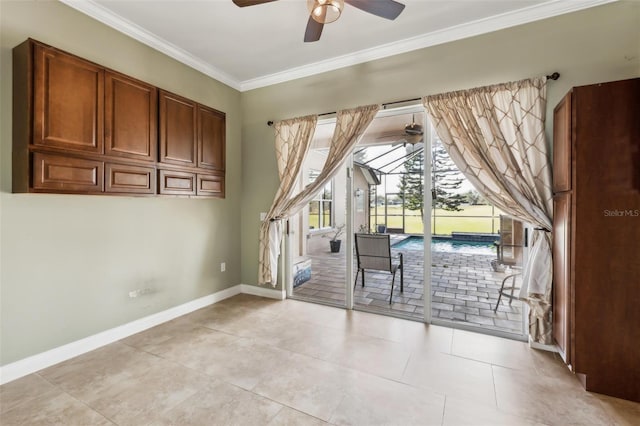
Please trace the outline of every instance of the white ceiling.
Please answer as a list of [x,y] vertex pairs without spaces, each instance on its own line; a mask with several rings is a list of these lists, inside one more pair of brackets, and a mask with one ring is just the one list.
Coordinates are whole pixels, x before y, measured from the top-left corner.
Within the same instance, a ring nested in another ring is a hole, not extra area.
[[247,90],[446,42],[484,33],[610,2],[614,0],[397,0],[407,5],[405,9],[395,21],[383,19],[346,5],[342,15],[335,23],[325,25],[320,41],[313,43],[303,43],[303,37],[308,17],[307,0],[283,0],[239,9],[231,0],[59,0],[64,3],[239,90]]

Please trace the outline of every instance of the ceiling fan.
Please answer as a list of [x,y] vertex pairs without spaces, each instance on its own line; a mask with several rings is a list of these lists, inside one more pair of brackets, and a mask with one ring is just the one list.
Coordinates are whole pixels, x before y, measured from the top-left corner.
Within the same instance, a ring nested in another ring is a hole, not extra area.
[[415,122],[415,113],[412,117],[412,123],[405,125],[404,132],[407,137],[404,139],[408,142],[406,143],[415,144],[419,143],[423,141],[422,137],[424,132],[422,125]]
[[[307,0],[307,2],[310,14],[305,33],[304,42],[314,42],[319,40],[323,29],[324,25],[335,21],[340,17],[345,3],[374,15],[391,20],[396,19],[404,9],[405,5],[394,0]],[[272,2],[278,0],[233,0],[233,3],[240,7],[244,7],[257,5]]]
[[424,131],[422,125],[415,122],[415,113],[412,118],[412,122],[410,124],[406,124],[401,132],[395,132],[384,134],[377,138],[379,140],[394,140],[392,146],[400,144],[404,145],[409,144],[414,145],[423,142],[423,135]]

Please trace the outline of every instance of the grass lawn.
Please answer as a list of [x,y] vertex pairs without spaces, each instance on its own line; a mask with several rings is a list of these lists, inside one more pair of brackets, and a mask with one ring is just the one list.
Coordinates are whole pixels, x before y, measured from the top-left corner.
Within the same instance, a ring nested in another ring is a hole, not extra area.
[[[432,233],[435,235],[449,235],[453,232],[497,233],[499,228],[499,217],[491,217],[492,214],[496,216],[502,213],[499,209],[484,205],[477,206],[463,206],[463,210],[458,212],[452,212],[440,209],[435,209],[435,218],[433,214],[431,219]],[[415,211],[405,210],[405,233],[423,234],[424,228],[419,211]],[[390,228],[402,228],[402,206],[387,206],[387,212],[388,216],[386,225]],[[378,211],[377,224],[384,224],[384,206],[379,206]],[[375,222],[372,216],[372,222]]]

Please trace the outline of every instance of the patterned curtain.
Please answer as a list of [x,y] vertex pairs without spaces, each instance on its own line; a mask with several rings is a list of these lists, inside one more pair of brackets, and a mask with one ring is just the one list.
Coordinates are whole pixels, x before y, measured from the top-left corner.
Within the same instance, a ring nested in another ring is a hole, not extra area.
[[260,231],[259,262],[259,283],[276,282],[277,262],[282,234],[281,222],[277,219],[282,215],[285,205],[293,193],[296,181],[312,140],[317,122],[317,116],[307,116],[274,123],[276,153],[280,184],[271,207],[265,219],[261,224]]
[[[337,113],[336,125],[332,139],[327,159],[319,175],[314,182],[308,185],[297,195],[290,197],[293,188],[290,188],[288,197],[278,204],[278,209],[272,208],[267,218],[261,227],[260,244],[259,285],[270,283],[275,287],[277,279],[277,263],[282,235],[282,221],[299,212],[320,190],[336,173],[357,142],[370,124],[379,109],[379,105],[371,105],[348,110],[342,110]],[[300,157],[294,177],[294,182],[300,170],[304,157]],[[274,207],[279,199],[277,195]],[[275,143],[278,145],[278,138]]]
[[541,77],[515,82],[425,97],[423,102],[438,134],[453,161],[479,192],[494,205],[510,215],[540,227],[533,233],[530,254],[523,273],[523,285],[520,295],[530,306],[529,328],[530,334],[537,343],[552,344],[551,327],[551,303],[552,265],[550,232],[552,225],[552,191],[551,168],[544,130],[546,102],[546,80]]

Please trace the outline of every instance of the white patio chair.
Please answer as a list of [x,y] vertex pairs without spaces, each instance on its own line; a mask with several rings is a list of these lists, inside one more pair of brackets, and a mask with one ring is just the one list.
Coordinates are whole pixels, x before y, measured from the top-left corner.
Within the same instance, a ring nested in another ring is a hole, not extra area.
[[[497,312],[498,306],[499,308],[501,298],[505,297],[509,299],[509,305],[513,304],[512,303],[513,299],[518,299],[518,296],[514,295],[515,290],[520,288],[516,286],[516,281],[517,277],[521,275],[521,272],[517,272],[506,276],[503,280],[501,286],[500,290],[498,291],[499,295],[496,305],[493,312]],[[506,282],[510,279],[512,280],[510,286],[505,286]]]
[[357,271],[354,283],[354,289],[357,282],[358,274],[362,271],[362,287],[365,286],[365,270],[384,271],[392,274],[391,293],[389,302],[391,305],[392,301],[396,270],[400,270],[400,292],[403,293],[403,255],[399,252],[399,263],[395,265],[392,261],[390,239],[390,235],[370,234],[365,234],[355,233],[355,244],[357,260]]

